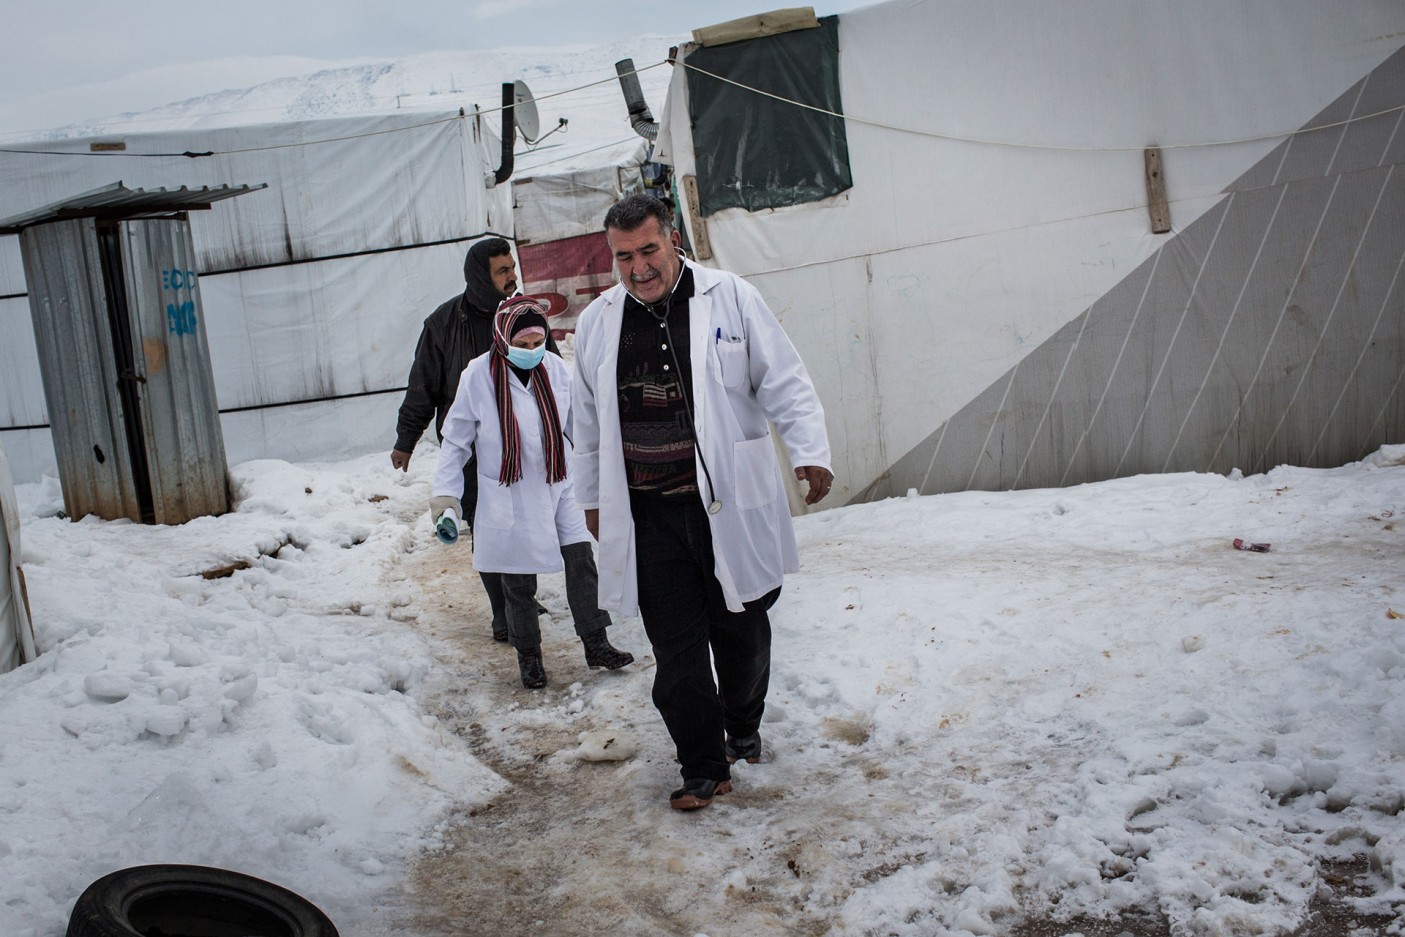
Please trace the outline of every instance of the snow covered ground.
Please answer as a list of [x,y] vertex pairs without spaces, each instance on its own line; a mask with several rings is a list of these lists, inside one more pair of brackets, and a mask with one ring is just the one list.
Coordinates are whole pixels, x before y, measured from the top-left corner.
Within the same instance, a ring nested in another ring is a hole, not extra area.
[[[695,815],[672,812],[665,799],[677,776],[668,739],[649,701],[651,658],[638,620],[618,621],[611,637],[640,661],[614,674],[585,669],[558,577],[542,577],[550,688],[533,694],[519,686],[510,650],[492,643],[466,545],[440,546],[425,514],[435,450],[426,442],[404,475],[381,453],[338,464],[245,463],[232,468],[234,511],[172,528],[64,517],[57,481],[19,486],[24,564],[42,657],[0,679],[0,931],[12,937],[57,937],[86,884],[113,869],[157,861],[232,867],[293,888],[326,910],[344,934],[1007,934],[1034,920],[1071,934],[1142,915],[1179,935],[1289,934],[1330,889],[1376,933],[1405,933],[1405,445],[1385,447],[1359,463],[1327,471],[1284,467],[1253,477],[1182,474],[1134,477],[1073,488],[898,498],[799,518],[802,563],[774,612],[775,658],[763,764],[738,766],[736,790]],[[1233,539],[1272,544],[1268,553],[1234,550]]]

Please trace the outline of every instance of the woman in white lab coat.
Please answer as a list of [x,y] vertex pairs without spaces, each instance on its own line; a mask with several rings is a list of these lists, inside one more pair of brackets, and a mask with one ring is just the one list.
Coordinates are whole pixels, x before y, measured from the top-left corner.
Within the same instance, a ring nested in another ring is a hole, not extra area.
[[505,301],[495,316],[493,350],[471,361],[461,375],[455,399],[443,424],[440,456],[432,489],[431,515],[435,520],[460,502],[463,468],[476,446],[480,494],[473,523],[473,564],[476,571],[501,573],[510,643],[517,651],[523,686],[534,689],[546,686],[536,598],[536,574],[565,570],[568,601],[589,667],[617,669],[633,662],[633,656],[611,646],[606,635],[610,615],[598,607],[598,583],[591,538],[571,490],[569,431],[571,374],[558,355],[546,353],[546,307],[521,295]]

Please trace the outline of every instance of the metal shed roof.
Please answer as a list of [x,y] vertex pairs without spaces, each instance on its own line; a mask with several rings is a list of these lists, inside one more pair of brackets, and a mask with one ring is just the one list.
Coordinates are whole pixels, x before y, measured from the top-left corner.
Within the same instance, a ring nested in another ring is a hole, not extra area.
[[123,219],[182,211],[208,210],[214,202],[266,188],[268,184],[207,186],[193,189],[183,186],[177,189],[129,189],[119,180],[107,186],[62,200],[0,221],[0,234],[16,234],[26,227],[57,220],[81,217]]

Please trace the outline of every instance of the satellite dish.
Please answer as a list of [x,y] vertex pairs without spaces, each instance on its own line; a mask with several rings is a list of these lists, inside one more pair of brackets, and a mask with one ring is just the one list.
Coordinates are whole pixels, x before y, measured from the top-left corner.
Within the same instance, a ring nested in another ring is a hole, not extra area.
[[528,144],[535,144],[539,138],[539,116],[533,97],[525,82],[518,80],[513,82],[514,92],[514,122]]

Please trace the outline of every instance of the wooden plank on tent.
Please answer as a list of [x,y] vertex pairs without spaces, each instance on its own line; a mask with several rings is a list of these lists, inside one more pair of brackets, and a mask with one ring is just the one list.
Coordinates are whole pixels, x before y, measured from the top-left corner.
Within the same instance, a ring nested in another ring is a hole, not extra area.
[[687,174],[682,180],[689,221],[689,229],[692,239],[695,256],[701,260],[710,260],[713,255],[706,228],[706,223],[699,213],[700,201],[696,176]]
[[1146,181],[1148,197],[1148,206],[1153,234],[1168,233],[1171,229],[1171,222],[1166,194],[1160,148],[1145,148],[1144,154]]
[[750,39],[775,35],[800,29],[818,28],[818,21],[812,6],[781,9],[765,13],[748,16],[693,30],[692,34],[694,41],[704,46],[715,46]]

